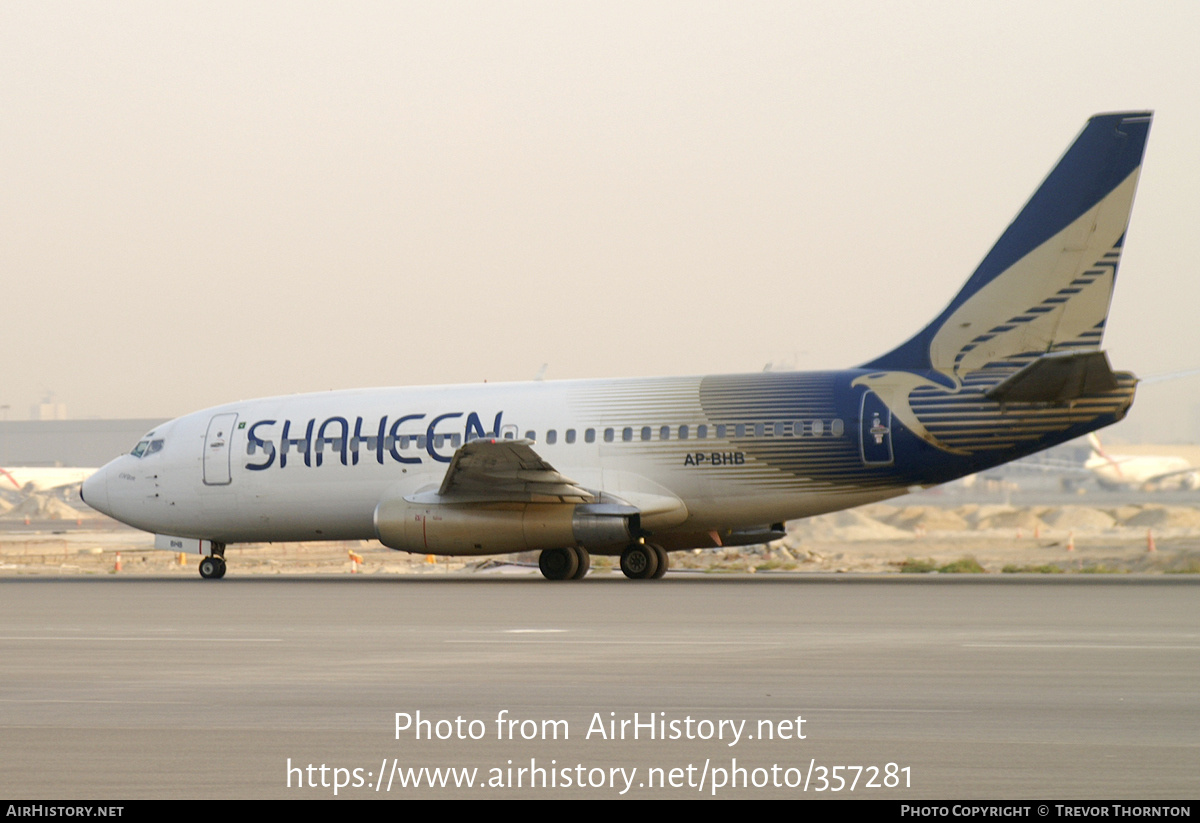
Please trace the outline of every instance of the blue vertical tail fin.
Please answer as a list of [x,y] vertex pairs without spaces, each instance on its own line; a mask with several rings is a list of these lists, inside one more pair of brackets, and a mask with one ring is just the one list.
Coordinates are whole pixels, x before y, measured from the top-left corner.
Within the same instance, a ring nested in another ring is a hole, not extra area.
[[861,366],[868,369],[938,371],[960,384],[965,374],[990,366],[1021,367],[1049,352],[1099,350],[1152,116],[1149,111],[1095,115],[980,264],[960,292],[933,322],[899,347]]

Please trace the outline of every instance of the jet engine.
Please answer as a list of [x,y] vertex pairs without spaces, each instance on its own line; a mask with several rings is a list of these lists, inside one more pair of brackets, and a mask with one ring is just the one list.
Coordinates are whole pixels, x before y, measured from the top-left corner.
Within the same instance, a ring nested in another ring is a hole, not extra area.
[[639,511],[631,506],[607,503],[579,504],[512,502],[470,502],[425,504],[400,499],[381,501],[374,513],[374,526],[379,540],[389,548],[412,552],[445,555],[484,555],[580,546],[592,551],[610,549],[618,552],[641,535]]

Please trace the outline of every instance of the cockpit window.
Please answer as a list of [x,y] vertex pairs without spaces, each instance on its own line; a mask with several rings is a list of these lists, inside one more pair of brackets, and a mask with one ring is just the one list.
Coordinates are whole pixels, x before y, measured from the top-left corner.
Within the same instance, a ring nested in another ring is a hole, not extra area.
[[156,439],[152,440],[142,440],[132,450],[131,455],[136,458],[141,458],[158,452],[163,449],[164,443],[164,439]]

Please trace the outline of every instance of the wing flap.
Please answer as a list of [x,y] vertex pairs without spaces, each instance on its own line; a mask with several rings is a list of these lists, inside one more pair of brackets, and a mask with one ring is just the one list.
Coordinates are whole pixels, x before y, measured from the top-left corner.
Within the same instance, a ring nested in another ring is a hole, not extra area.
[[476,502],[541,502],[586,503],[595,502],[596,496],[559,472],[536,453],[530,440],[479,439],[469,442],[456,451],[436,496],[440,500],[470,500]]

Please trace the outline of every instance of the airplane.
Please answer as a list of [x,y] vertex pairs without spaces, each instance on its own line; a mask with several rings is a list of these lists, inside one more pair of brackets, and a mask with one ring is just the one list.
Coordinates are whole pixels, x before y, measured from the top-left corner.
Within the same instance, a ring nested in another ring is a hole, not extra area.
[[14,467],[8,469],[0,468],[0,488],[10,491],[26,494],[53,491],[79,485],[88,477],[95,472],[96,468],[32,467]]
[[1081,436],[1122,419],[1132,404],[1137,380],[1128,372],[1114,372],[1100,346],[1153,113],[1145,111],[1094,115],[949,305],[929,324],[891,351],[846,370],[371,389],[285,396],[220,405],[164,423],[83,483],[84,502],[107,515],[156,535],[156,548],[199,554],[201,577],[217,580],[226,574],[225,546],[243,542],[376,539],[390,549],[451,557],[539,551],[539,569],[549,580],[580,579],[589,572],[591,555],[617,556],[629,579],[662,578],[672,551],[761,543],[782,536],[785,521],[871,503],[970,475]]
[[1087,435],[1091,452],[1083,467],[1091,473],[1102,488],[1110,490],[1125,488],[1143,489],[1168,486],[1194,491],[1200,488],[1200,469],[1193,467],[1189,461],[1181,456],[1148,454],[1142,455],[1130,455],[1110,454],[1105,450],[1095,433]]

